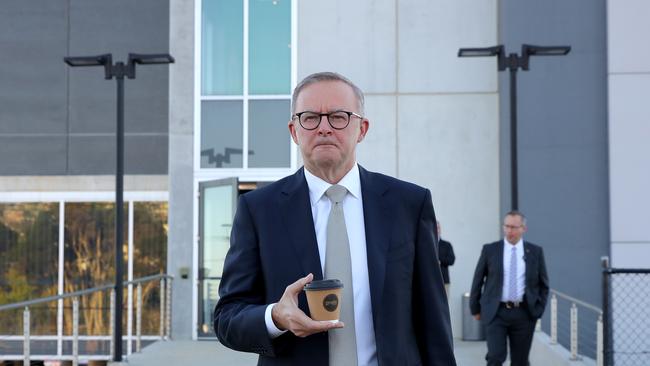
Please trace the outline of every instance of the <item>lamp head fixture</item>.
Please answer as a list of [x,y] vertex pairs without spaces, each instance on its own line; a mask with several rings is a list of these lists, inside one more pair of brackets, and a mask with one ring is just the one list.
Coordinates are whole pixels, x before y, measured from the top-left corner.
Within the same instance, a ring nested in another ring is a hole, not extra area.
[[105,79],[112,79],[111,65],[112,67],[112,54],[100,54],[102,55],[90,56],[64,57],[64,62],[72,67],[102,66],[104,66],[105,72]]

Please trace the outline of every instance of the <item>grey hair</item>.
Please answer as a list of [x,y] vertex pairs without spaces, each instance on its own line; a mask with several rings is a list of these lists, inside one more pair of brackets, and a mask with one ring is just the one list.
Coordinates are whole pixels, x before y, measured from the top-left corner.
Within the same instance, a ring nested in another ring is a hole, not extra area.
[[512,210],[505,214],[507,215],[504,216],[518,216],[522,219],[522,223],[525,227],[527,224],[527,220],[525,215],[521,212],[517,210]]
[[343,82],[351,87],[355,95],[356,95],[360,114],[364,115],[364,107],[365,103],[363,91],[350,80],[342,75],[335,72],[317,72],[319,73],[314,73],[307,76],[301,81],[298,84],[295,88],[292,97],[292,103],[291,110],[292,116],[295,112],[295,108],[297,99],[301,91],[306,87],[312,84],[325,81],[339,81]]

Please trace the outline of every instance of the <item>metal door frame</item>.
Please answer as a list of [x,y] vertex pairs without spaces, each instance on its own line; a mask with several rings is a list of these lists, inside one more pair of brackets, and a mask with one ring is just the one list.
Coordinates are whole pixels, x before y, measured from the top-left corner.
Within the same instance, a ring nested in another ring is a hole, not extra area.
[[[203,304],[203,290],[202,286],[205,279],[203,275],[203,270],[202,266],[204,253],[204,224],[203,220],[204,214],[204,204],[205,190],[209,188],[231,185],[233,189],[233,193],[231,202],[233,209],[233,214],[236,209],[237,200],[239,195],[238,191],[239,181],[237,177],[228,178],[199,182],[198,187],[198,204],[199,208],[198,225],[198,247],[197,274],[197,304],[195,310],[197,313],[197,320],[195,327],[197,338],[202,339],[216,338],[215,335],[208,335],[203,332],[201,327],[204,323]],[[220,280],[222,277],[209,278],[211,279]]]

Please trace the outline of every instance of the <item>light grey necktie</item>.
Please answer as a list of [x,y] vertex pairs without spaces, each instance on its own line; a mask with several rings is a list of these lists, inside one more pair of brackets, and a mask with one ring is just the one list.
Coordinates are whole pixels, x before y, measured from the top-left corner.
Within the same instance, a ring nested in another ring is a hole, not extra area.
[[327,225],[327,231],[325,269],[325,279],[340,279],[344,285],[342,293],[340,320],[345,323],[345,327],[341,329],[333,329],[328,332],[329,342],[329,365],[336,366],[357,365],[356,343],[354,315],[354,300],[349,242],[344,217],[342,202],[347,192],[345,187],[338,185],[333,185],[325,193],[332,203]]
[[509,300],[515,302],[513,301],[518,301],[517,290],[517,266],[516,247],[513,246],[511,250],[510,262],[509,283]]

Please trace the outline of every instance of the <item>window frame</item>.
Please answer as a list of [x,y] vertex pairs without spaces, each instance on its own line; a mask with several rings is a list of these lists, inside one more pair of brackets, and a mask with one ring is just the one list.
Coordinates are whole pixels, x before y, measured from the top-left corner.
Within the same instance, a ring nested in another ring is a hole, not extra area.
[[[115,191],[14,191],[10,192],[0,192],[0,204],[25,203],[57,203],[59,212],[58,225],[58,252],[57,295],[64,294],[65,246],[65,207],[67,203],[115,202]],[[134,202],[169,202],[169,193],[165,191],[124,191],[124,203],[128,205],[127,225],[128,249],[128,259],[126,265],[127,281],[133,280],[134,248]],[[135,339],[134,318],[134,290],[133,285],[129,285],[125,294],[128,302],[127,313],[127,325],[125,337],[128,341],[126,351],[129,356],[134,350],[132,346]],[[63,300],[58,300],[57,305],[57,334],[50,336],[35,336],[35,338],[57,341],[57,355],[63,355],[63,340],[70,337],[63,335]],[[84,336],[79,339],[98,339],[111,338],[106,336]],[[142,339],[158,339],[158,336],[146,336]]]
[[297,75],[296,63],[297,59],[297,0],[291,0],[291,47],[290,94],[249,94],[249,4],[249,0],[243,0],[243,91],[242,95],[204,96],[201,89],[202,75],[202,10],[203,0],[197,0],[195,4],[194,85],[194,152],[193,156],[195,181],[236,177],[243,182],[266,181],[275,181],[294,172],[297,168],[298,163],[296,146],[292,141],[287,129],[287,142],[290,150],[289,161],[289,166],[278,168],[250,168],[248,153],[242,154],[242,168],[201,168],[201,102],[206,101],[227,100],[242,101],[243,115],[242,126],[243,130],[242,137],[242,145],[244,153],[249,150],[249,103],[256,100],[291,100],[291,92],[296,85]]

